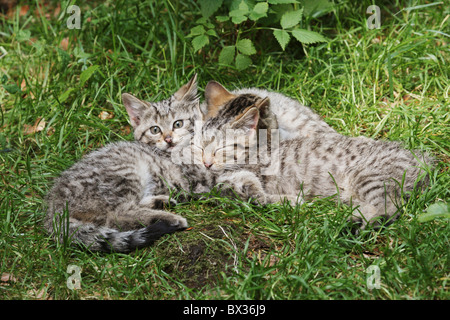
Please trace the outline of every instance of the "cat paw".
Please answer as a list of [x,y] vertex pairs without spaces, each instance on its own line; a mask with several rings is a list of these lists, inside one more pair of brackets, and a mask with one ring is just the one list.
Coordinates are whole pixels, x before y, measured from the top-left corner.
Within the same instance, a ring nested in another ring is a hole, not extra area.
[[169,224],[174,227],[175,227],[179,230],[182,230],[188,228],[189,226],[186,218],[182,217],[178,215],[173,214],[173,218],[175,219],[170,219]]
[[141,205],[148,206],[149,208],[156,209],[165,209],[166,207],[175,206],[177,205],[177,201],[173,199],[166,195],[159,195],[157,196],[150,196],[143,198],[140,202]]

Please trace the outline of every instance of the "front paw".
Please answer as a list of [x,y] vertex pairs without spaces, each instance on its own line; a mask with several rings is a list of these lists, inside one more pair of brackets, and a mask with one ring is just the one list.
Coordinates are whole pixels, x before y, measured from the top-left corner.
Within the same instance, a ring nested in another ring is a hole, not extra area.
[[248,182],[241,185],[234,186],[234,189],[238,194],[241,198],[246,200],[251,198],[252,199],[256,202],[262,205],[264,205],[270,203],[270,199],[263,189],[260,185],[261,184],[255,184],[252,182]]

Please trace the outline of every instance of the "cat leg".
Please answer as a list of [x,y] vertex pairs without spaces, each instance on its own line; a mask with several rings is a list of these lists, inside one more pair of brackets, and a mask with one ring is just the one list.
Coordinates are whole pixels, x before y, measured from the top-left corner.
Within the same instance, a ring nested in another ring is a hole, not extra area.
[[372,224],[374,228],[378,228],[384,225],[389,224],[396,220],[400,214],[398,208],[393,202],[389,200],[385,201],[380,202],[376,204],[366,202],[362,202],[354,201],[353,203],[359,205],[357,209],[353,212],[351,219],[352,222],[359,224],[362,230],[366,228],[368,224]]
[[241,199],[247,200],[250,198],[256,199],[259,203],[263,204],[270,203],[270,202],[264,189],[261,182],[256,175],[251,172],[247,171],[238,171],[240,172],[227,173],[218,178],[217,182],[225,185],[226,188],[229,188],[235,192]]
[[401,204],[400,189],[396,182],[392,180],[389,176],[381,172],[361,171],[354,181],[348,189],[348,193],[343,192],[344,197],[344,201],[351,198],[353,203],[360,207],[354,211],[352,219],[353,221],[361,224],[361,229],[364,229],[369,223],[376,227],[387,224],[385,222],[391,223],[398,217],[399,213],[398,204]]
[[116,227],[122,230],[131,230],[145,226],[148,226],[157,222],[162,221],[166,222],[169,226],[178,228],[180,230],[188,227],[187,220],[183,217],[173,213],[165,211],[152,209],[149,208],[145,205],[137,205],[128,203],[118,206],[113,213],[108,215],[106,222],[106,227]]

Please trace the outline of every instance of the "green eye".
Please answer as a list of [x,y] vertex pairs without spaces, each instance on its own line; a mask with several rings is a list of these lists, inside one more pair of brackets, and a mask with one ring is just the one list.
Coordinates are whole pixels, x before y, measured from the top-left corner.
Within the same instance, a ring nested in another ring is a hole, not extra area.
[[175,129],[181,128],[183,126],[183,122],[182,120],[178,120],[174,122],[173,127]]
[[153,134],[155,135],[161,132],[161,129],[157,126],[152,126],[154,127],[150,127],[150,129],[149,129],[152,135]]

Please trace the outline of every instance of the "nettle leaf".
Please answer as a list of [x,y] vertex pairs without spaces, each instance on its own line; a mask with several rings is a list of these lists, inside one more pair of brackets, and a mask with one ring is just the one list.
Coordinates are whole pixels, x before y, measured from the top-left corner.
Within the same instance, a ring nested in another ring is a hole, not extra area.
[[236,47],[240,53],[247,55],[252,55],[256,53],[256,50],[251,40],[249,39],[244,39],[237,41],[236,46]]
[[248,19],[246,15],[250,14],[249,13],[249,8],[247,4],[243,1],[242,0],[237,9],[235,9],[229,12],[229,17],[230,15],[231,19],[234,24],[239,24],[247,20]]
[[203,16],[203,17],[208,18],[220,8],[223,2],[223,0],[213,0],[215,1],[207,0],[198,0],[198,2],[200,6],[200,10]]
[[235,17],[231,17],[231,21],[235,24],[239,24],[247,20],[248,18],[245,16],[233,16]]
[[205,34],[211,36],[213,36],[218,37],[218,36],[215,30],[211,29],[210,29],[208,30],[207,30]]
[[225,46],[222,50],[219,56],[219,63],[222,64],[229,65],[233,62],[235,55],[235,46]]
[[192,40],[192,44],[194,48],[194,51],[197,51],[204,47],[205,45],[209,44],[209,37],[206,35],[200,35],[198,36],[197,36]]
[[303,29],[294,29],[296,30],[292,30],[292,35],[300,42],[306,44],[308,44],[320,42],[327,42],[327,39],[323,37],[323,36],[316,32]]
[[300,10],[290,11],[285,12],[281,18],[280,23],[282,28],[285,29],[291,28],[295,26],[301,21],[303,11],[301,8]]
[[284,30],[278,29],[276,30],[274,30],[273,34],[284,51],[286,46],[290,40],[290,36],[288,32]]
[[267,12],[269,7],[267,2],[262,2],[256,4],[253,9],[249,16],[250,19],[254,21],[267,16]]
[[201,25],[199,25],[194,27],[190,30],[190,34],[186,37],[191,37],[199,35],[202,35],[206,33],[205,28]]
[[236,66],[238,70],[243,70],[247,68],[251,65],[252,60],[246,55],[242,54],[237,54],[236,59]]

